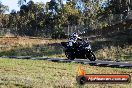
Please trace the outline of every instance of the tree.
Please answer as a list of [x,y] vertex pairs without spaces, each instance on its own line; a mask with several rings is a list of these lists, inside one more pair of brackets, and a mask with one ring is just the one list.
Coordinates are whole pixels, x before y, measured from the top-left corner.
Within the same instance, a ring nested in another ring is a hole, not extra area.
[[18,4],[19,6],[23,5],[26,1],[27,0],[18,0]]
[[82,0],[84,6],[83,15],[83,19],[85,27],[87,27],[89,30],[89,28],[92,29],[96,29],[100,27],[101,22],[99,18],[101,18],[99,17],[103,15],[97,15],[102,12],[101,3],[100,5],[101,0],[100,1],[96,0]]
[[6,12],[6,11],[10,11],[9,10],[8,6],[3,5],[1,1],[0,3],[0,14],[2,14]]
[[44,29],[44,20],[45,22],[44,17],[45,17],[44,14],[45,16],[44,8],[45,10],[45,5],[42,3],[34,3],[33,1],[29,1],[29,2],[26,3],[28,4],[22,5],[20,7],[20,13],[18,13],[20,17],[20,19],[18,23],[21,24],[19,28],[21,30],[19,30],[20,32],[19,33],[32,36],[37,34],[43,27]]
[[9,10],[8,6],[3,5],[1,1],[0,3],[0,27],[6,27],[8,22],[8,16],[4,14],[6,11],[10,11]]

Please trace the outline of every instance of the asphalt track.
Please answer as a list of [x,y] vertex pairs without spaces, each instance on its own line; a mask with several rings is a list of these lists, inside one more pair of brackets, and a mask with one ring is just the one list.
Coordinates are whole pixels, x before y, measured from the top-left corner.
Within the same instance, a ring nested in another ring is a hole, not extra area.
[[75,63],[88,64],[92,66],[96,66],[107,67],[113,67],[126,68],[124,67],[128,68],[132,68],[132,63],[127,62],[123,62],[117,61],[119,62],[113,61],[103,61],[101,60],[91,61],[84,59],[80,59],[70,60],[66,59],[54,58],[47,58],[45,57],[41,58],[43,57],[38,57],[24,56],[12,56],[4,57],[5,56],[1,57],[0,58],[7,58],[14,59],[12,58],[17,59],[24,59],[39,60],[46,60],[54,62],[70,63],[71,62]]

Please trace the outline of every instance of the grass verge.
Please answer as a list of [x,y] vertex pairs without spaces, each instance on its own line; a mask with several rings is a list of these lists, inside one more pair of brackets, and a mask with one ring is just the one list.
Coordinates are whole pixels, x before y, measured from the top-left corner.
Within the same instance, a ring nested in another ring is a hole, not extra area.
[[[10,59],[0,59],[0,87],[3,88],[132,88],[132,82],[128,84],[87,84],[83,86],[79,86],[76,82],[76,71],[79,64],[73,63],[58,63],[46,61],[38,60],[34,60]],[[86,68],[86,72],[89,74],[130,74],[132,77],[132,70],[130,69],[118,68],[100,67],[91,66],[87,65],[84,65],[82,66]]]

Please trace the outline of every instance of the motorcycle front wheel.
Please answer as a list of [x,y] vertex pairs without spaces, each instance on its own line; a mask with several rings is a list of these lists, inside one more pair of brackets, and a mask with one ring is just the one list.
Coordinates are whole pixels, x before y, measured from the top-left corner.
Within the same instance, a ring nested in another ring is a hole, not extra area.
[[90,53],[89,51],[87,55],[86,53],[86,58],[90,60],[91,61],[95,61],[96,59],[96,57],[93,52],[90,51]]

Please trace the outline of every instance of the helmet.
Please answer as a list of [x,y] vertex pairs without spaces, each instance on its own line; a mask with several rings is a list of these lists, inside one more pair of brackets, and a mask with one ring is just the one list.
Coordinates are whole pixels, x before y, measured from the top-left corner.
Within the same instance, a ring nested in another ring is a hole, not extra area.
[[78,35],[75,31],[72,35],[72,37],[78,37]]

